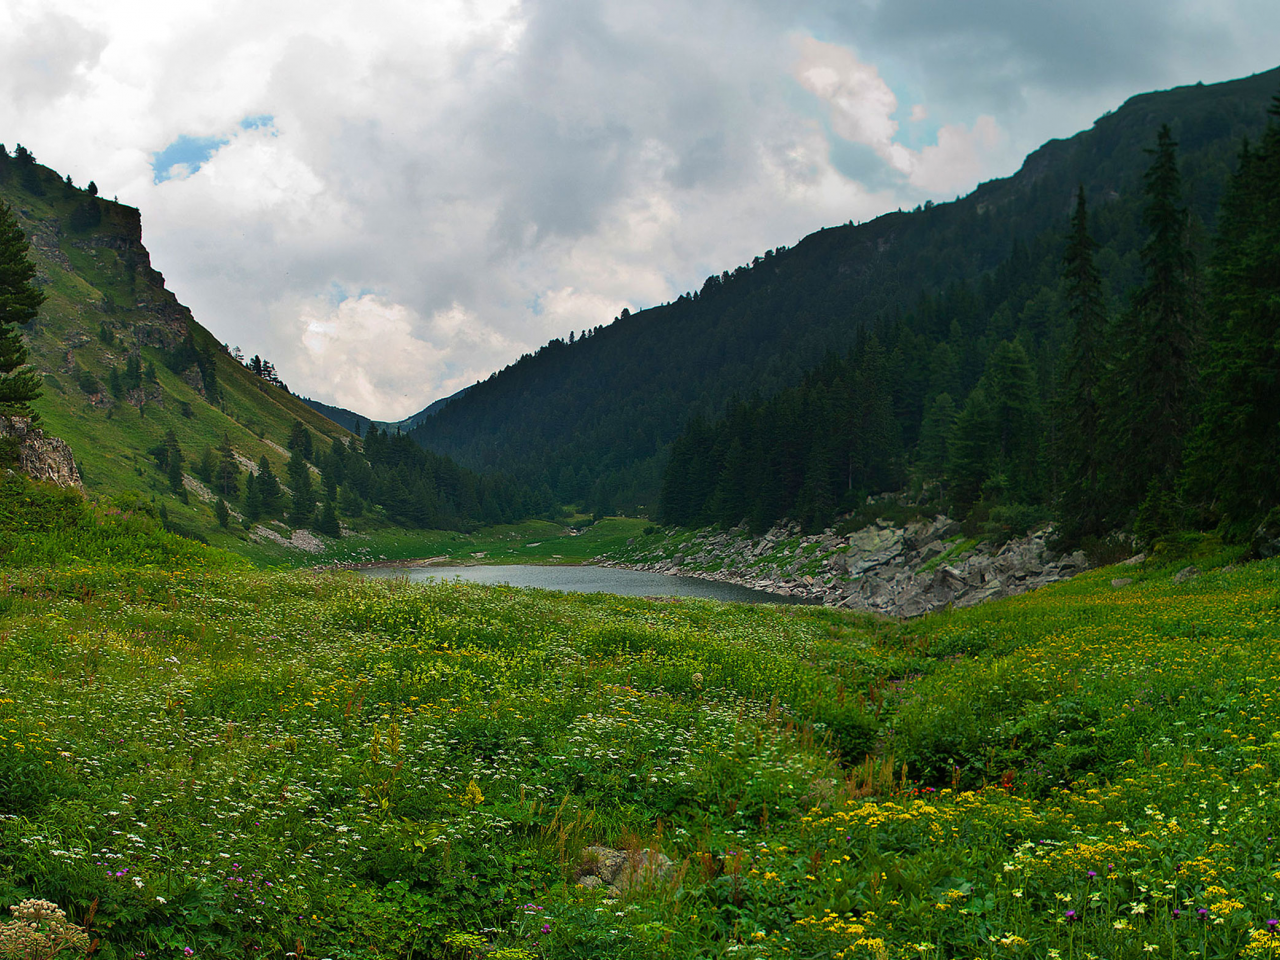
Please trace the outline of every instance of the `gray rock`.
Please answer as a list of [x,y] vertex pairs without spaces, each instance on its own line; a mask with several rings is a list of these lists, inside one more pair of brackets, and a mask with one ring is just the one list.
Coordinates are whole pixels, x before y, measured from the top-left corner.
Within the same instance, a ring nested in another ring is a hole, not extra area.
[[1280,556],[1280,520],[1275,519],[1275,510],[1272,515],[1255,529],[1251,542],[1252,553],[1259,559],[1268,559]]
[[1135,566],[1143,563],[1147,558],[1145,553],[1139,553],[1122,561],[1117,565],[1130,566]]
[[920,552],[920,562],[925,562],[946,552],[947,548],[946,544],[938,540],[934,540],[924,545]]
[[17,443],[17,458],[19,468],[32,478],[84,491],[71,449],[62,439],[46,435],[42,430],[33,426],[28,418],[0,416],[0,437],[14,439]]
[[1129,578],[1116,578],[1111,580],[1111,587],[1118,589],[1133,583],[1133,578]]
[[1180,570],[1172,578],[1174,584],[1182,584],[1199,576],[1201,572],[1193,564]]
[[584,850],[582,863],[577,872],[577,883],[588,888],[606,887],[611,896],[619,896],[625,893],[634,885],[656,883],[666,879],[673,873],[674,865],[666,855],[650,850],[625,851],[601,846],[590,846]]

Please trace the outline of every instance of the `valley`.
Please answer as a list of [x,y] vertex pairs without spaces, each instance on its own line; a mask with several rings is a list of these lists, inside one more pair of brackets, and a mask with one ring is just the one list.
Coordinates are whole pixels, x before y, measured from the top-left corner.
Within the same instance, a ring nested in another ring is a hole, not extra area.
[[[1280,70],[1134,97],[1077,136],[1044,144],[1012,175],[959,198],[818,231],[710,278],[701,289],[546,346],[398,422],[295,396],[268,361],[219,342],[167,288],[142,242],[141,213],[40,164],[25,146],[0,155],[0,653],[0,958],[397,960],[858,960],[1268,958],[1280,957],[1280,670],[1279,340]],[[767,590],[783,603],[578,592],[415,578],[431,566],[595,565]]]

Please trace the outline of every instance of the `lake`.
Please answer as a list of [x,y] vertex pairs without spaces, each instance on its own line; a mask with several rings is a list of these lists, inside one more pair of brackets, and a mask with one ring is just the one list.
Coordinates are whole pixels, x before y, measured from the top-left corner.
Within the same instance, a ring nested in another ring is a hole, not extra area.
[[456,579],[481,584],[505,584],[517,587],[532,587],[563,592],[606,593],[628,596],[689,596],[736,602],[796,603],[795,599],[735,585],[688,577],[589,565],[474,565],[465,566],[398,567],[394,566],[364,568],[359,572],[372,577],[404,577],[413,582]]

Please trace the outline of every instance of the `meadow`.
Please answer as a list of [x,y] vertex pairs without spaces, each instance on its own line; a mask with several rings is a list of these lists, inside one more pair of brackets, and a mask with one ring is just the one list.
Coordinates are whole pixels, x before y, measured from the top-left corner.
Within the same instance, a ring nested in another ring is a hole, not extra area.
[[[366,580],[354,574],[270,570],[158,531],[143,518],[40,499],[0,515],[0,908],[37,896],[59,904],[99,942],[94,957],[517,958],[1273,957],[1280,955],[1277,767],[1280,763],[1280,564],[1201,559],[1202,576],[1175,586],[1176,563],[1126,569],[1124,587],[1105,569],[1015,600],[901,624],[812,607],[747,606]],[[671,870],[617,892],[583,885],[588,844],[670,856]]]

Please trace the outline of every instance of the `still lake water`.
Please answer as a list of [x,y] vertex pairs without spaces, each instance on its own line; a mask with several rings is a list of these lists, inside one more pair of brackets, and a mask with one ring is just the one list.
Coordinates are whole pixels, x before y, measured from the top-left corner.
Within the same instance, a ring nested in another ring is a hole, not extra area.
[[690,577],[671,576],[650,572],[586,565],[562,566],[537,565],[389,567],[364,568],[361,572],[370,577],[404,577],[413,582],[456,579],[481,584],[505,584],[517,587],[532,587],[563,592],[608,593],[627,596],[683,596],[709,598],[725,601],[786,603],[797,601],[763,591]]

